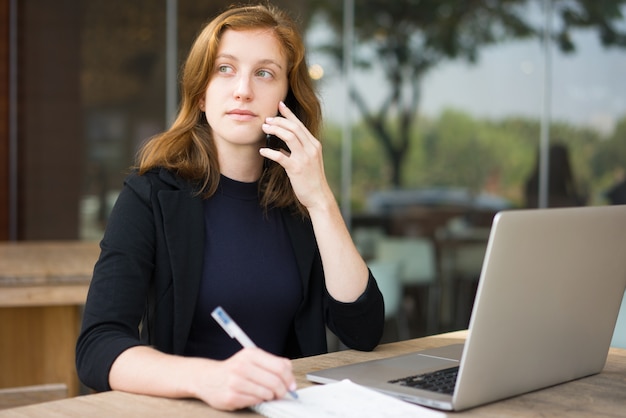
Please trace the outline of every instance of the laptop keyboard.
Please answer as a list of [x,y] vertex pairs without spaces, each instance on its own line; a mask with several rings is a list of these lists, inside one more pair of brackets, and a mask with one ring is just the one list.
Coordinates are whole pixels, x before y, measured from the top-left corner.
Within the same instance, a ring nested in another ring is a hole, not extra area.
[[439,370],[438,371],[391,380],[389,383],[398,384],[405,386],[452,395],[454,390],[456,380],[458,373],[459,367],[457,366],[451,368]]

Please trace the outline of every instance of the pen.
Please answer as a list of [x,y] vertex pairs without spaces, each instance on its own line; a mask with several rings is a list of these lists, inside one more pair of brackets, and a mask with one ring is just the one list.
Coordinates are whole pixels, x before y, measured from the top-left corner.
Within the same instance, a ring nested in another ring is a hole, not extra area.
[[[238,325],[226,312],[220,305],[212,311],[211,315],[216,321],[227,333],[230,337],[236,339],[244,348],[255,347],[257,346]],[[298,399],[298,394],[294,391],[290,389],[289,393],[293,398]]]

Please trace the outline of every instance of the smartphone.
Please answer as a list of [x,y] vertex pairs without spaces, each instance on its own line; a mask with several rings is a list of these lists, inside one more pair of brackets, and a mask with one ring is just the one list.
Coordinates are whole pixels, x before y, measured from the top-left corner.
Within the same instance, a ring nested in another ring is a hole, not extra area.
[[274,135],[267,134],[266,137],[266,147],[269,148],[276,150],[284,150],[289,153],[291,151],[290,150],[284,141]]

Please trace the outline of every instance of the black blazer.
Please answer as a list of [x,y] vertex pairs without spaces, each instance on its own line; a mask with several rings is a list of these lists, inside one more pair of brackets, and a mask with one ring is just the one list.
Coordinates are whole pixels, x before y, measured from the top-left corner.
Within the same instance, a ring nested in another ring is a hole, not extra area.
[[[202,201],[193,185],[163,168],[140,175],[129,175],[112,211],[101,244],[101,254],[96,264],[84,311],[83,322],[76,349],[76,363],[78,374],[83,383],[96,390],[109,390],[108,375],[113,362],[124,350],[137,345],[151,345],[163,352],[182,355],[192,322],[203,267],[204,219]],[[366,291],[353,303],[342,303],[333,299],[326,291],[321,260],[310,221],[283,209],[282,213],[292,243],[303,286],[303,299],[293,322],[285,354],[292,358],[320,354],[327,351],[326,326],[348,347],[361,350],[372,350],[379,342],[382,335],[384,320],[383,298],[371,273]]]

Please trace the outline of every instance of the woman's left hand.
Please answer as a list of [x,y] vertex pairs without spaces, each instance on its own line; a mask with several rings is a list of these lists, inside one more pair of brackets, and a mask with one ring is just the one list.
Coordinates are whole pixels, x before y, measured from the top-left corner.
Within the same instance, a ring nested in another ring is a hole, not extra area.
[[268,118],[262,128],[265,133],[275,135],[284,141],[291,152],[273,150],[268,148],[260,148],[261,155],[278,163],[285,169],[297,198],[307,209],[312,223],[324,270],[326,287],[329,293],[335,300],[347,303],[356,301],[365,290],[369,276],[366,265],[353,243],[336,201],[325,177],[321,143],[310,132],[291,110],[281,102],[278,107],[282,117]]
[[294,192],[301,203],[310,211],[318,204],[324,204],[328,198],[333,198],[325,176],[322,152],[322,146],[319,140],[315,138],[297,117],[284,103],[280,101],[278,110],[283,117],[267,118],[262,127],[263,131],[267,134],[275,135],[285,142],[291,152],[275,150],[268,148],[260,148],[261,155],[280,164],[285,170],[291,182]]

